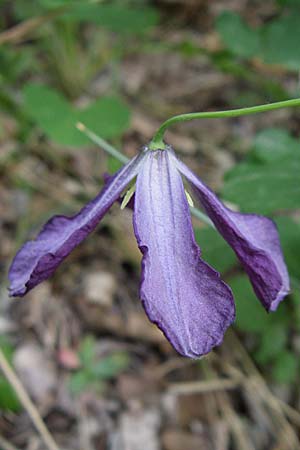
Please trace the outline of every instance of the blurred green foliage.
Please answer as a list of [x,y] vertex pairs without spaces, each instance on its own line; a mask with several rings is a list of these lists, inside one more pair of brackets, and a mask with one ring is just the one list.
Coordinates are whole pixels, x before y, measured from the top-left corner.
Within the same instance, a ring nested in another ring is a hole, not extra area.
[[300,142],[284,129],[276,128],[270,128],[261,131],[257,134],[247,154],[246,158],[226,174],[224,186],[221,192],[224,198],[234,204],[241,211],[267,214],[275,220],[279,231],[282,246],[292,283],[292,289],[291,302],[283,302],[275,313],[267,314],[254,294],[247,276],[241,273],[236,259],[229,247],[222,239],[214,229],[196,229],[196,238],[202,250],[202,257],[210,264],[224,274],[229,273],[228,281],[233,291],[236,302],[236,326],[240,331],[253,336],[252,345],[253,355],[258,363],[267,367],[269,373],[275,381],[285,383],[294,382],[299,373],[299,364],[298,357],[290,348],[290,336],[292,332],[300,329],[300,221],[294,211],[300,207]]
[[224,240],[221,236],[215,229],[211,228],[205,228],[201,229],[197,228],[195,230],[195,237],[197,241],[201,247],[201,257],[209,264],[217,270],[222,273],[226,272],[236,265],[237,261],[236,257],[233,251]]
[[222,192],[224,198],[232,203],[239,205],[242,211],[249,212],[255,212],[263,214],[271,214],[277,211],[289,211],[300,207],[300,185],[299,181],[300,165],[300,141],[291,137],[287,132],[282,130],[270,129],[262,132],[255,139],[253,147],[248,154],[247,158],[242,163],[238,164],[226,175],[225,182]]
[[250,26],[236,13],[229,11],[224,11],[218,18],[216,25],[218,31],[225,45],[230,52],[237,57],[244,59],[254,58],[260,58],[266,63],[281,65],[289,69],[298,71],[300,66],[300,47],[296,44],[299,39],[300,17],[300,3],[296,0],[280,2],[289,8],[267,23],[255,28]]
[[229,11],[226,11],[220,15],[217,21],[217,28],[225,44],[231,52],[237,56],[246,58],[256,56],[260,53],[260,35],[257,33],[246,24],[239,15]]
[[25,0],[18,0],[14,2],[15,15],[21,19],[25,19],[41,15],[50,12],[57,11],[60,15],[61,20],[85,23],[83,22],[93,23],[97,25],[119,33],[139,34],[156,25],[159,18],[157,10],[146,5],[144,1],[136,2],[112,0],[110,2],[87,0],[39,0],[36,2]]
[[106,139],[119,136],[128,128],[130,117],[130,112],[128,108],[122,100],[115,96],[108,97],[104,96],[93,102],[83,109],[74,108],[71,103],[67,101],[61,93],[46,86],[31,83],[24,86],[23,92],[24,98],[24,111],[45,133],[48,137],[58,144],[76,147],[81,147],[90,144],[90,140],[76,129],[76,123],[81,122],[100,136]]
[[[19,412],[22,408],[22,407],[13,389],[10,384],[4,376],[0,374],[0,411],[6,411]],[[1,349],[9,364],[11,365],[14,351],[14,349],[7,337],[2,335],[0,338],[0,345]]]
[[145,32],[148,28],[157,24],[158,20],[158,15],[156,10],[150,7],[138,8],[130,8],[126,5],[114,4],[115,3],[99,5],[85,2],[81,2],[79,5],[73,8],[62,17],[68,20],[93,23],[119,33],[139,34]]
[[104,357],[100,358],[97,355],[96,340],[91,336],[86,336],[81,343],[79,349],[79,355],[81,363],[81,369],[72,375],[69,382],[70,391],[76,396],[85,390],[90,389],[101,391],[105,387],[105,383],[119,375],[123,371],[127,369],[130,362],[129,355],[125,352],[116,352]]

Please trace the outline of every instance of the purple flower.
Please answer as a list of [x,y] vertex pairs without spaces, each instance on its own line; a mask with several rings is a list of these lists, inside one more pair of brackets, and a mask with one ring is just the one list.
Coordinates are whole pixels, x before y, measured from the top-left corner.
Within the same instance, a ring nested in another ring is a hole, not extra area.
[[203,208],[225,240],[231,245],[249,277],[256,293],[266,310],[273,312],[289,290],[289,278],[282,254],[276,227],[270,219],[258,215],[237,213],[227,208],[216,196],[190,169],[177,159],[170,146],[163,150],[150,151],[147,147],[109,179],[98,196],[73,217],[56,216],[49,220],[35,240],[26,243],[16,255],[9,272],[11,296],[22,296],[53,273],[63,260],[96,226],[111,206],[121,195],[132,180],[136,177],[133,222],[137,243],[143,255],[140,296],[147,315],[163,332],[178,352],[185,356],[196,357],[207,353],[222,341],[225,331],[235,318],[235,309],[231,290],[220,278],[219,274],[201,259],[200,250],[195,241],[188,204],[181,175],[190,183],[196,196]]

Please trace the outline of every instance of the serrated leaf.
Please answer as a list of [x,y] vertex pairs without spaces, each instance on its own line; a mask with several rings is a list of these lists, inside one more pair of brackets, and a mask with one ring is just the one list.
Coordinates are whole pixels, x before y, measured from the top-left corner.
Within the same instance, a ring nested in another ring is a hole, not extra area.
[[260,50],[260,34],[258,30],[252,29],[245,23],[237,13],[225,11],[218,18],[216,24],[217,31],[219,32],[224,43],[231,52],[238,56],[246,58],[259,55]]
[[24,109],[31,119],[37,123],[50,139],[59,144],[63,145],[76,147],[90,145],[90,141],[86,136],[76,129],[76,123],[81,122],[91,129],[97,134],[105,139],[119,136],[128,128],[130,117],[130,113],[128,108],[120,98],[116,97],[102,97],[91,104],[86,108],[82,110],[76,109],[57,91],[46,86],[37,84],[28,84],[23,88],[24,102]]
[[195,237],[197,242],[201,249],[201,257],[210,265],[221,273],[223,273],[229,269],[236,264],[237,260],[235,255],[228,244],[224,240],[217,231],[211,228],[195,228]]

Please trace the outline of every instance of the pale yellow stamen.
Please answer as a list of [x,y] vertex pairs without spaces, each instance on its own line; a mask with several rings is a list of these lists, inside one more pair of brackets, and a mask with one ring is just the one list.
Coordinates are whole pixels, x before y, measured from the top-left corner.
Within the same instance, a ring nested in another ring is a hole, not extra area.
[[123,210],[127,205],[131,199],[135,191],[136,187],[135,183],[134,185],[130,187],[123,198],[120,209]]
[[193,200],[190,195],[187,191],[186,189],[185,191],[186,197],[189,205],[192,207],[194,207],[194,203]]

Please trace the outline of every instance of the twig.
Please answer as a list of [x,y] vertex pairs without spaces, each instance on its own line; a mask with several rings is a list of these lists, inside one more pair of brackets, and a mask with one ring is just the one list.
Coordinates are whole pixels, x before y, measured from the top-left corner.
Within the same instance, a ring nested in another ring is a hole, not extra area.
[[[300,412],[282,400],[277,397],[270,391],[269,390],[268,395],[273,396],[276,401],[280,404],[282,409],[285,414],[290,420],[292,422],[298,427],[300,428]],[[253,377],[253,375],[251,376],[247,376],[242,374],[242,372],[235,367],[231,366],[231,364],[227,362],[223,363],[224,368],[232,378],[242,378],[243,382],[243,384],[247,387],[248,384],[252,385],[251,384],[251,377]]]
[[0,366],[5,376],[11,385],[14,389],[18,397],[24,408],[25,408],[38,432],[49,450],[59,450],[59,448],[56,444],[54,440],[49,432],[38,411],[29,397],[26,391],[21,382],[17,376],[8,362],[0,347]]
[[250,440],[246,431],[245,431],[243,423],[232,407],[227,394],[224,392],[217,394],[217,399],[219,403],[219,406],[223,413],[224,417],[231,429],[236,446],[240,450],[255,450],[255,449]]
[[18,449],[4,438],[4,437],[0,435],[0,446],[2,450],[18,450]]
[[[229,395],[224,391],[218,392],[217,390],[214,394],[219,407],[219,409],[231,430],[232,435],[235,443],[238,450],[255,450],[254,446],[249,438],[247,431],[242,421],[232,407]],[[206,377],[208,377],[207,383],[212,383],[216,381],[220,386],[220,379],[216,378],[216,373],[210,361],[206,361],[205,371]],[[243,379],[242,376],[236,378],[240,383]],[[222,382],[233,380],[225,380],[221,380]]]
[[[5,31],[0,34],[0,45],[9,42],[15,44],[21,43],[22,39],[28,38],[28,36],[42,25],[47,22],[54,19],[62,14],[66,12],[70,9],[71,5],[64,5],[54,9],[46,14],[26,20]],[[87,0],[87,3],[93,4],[94,3],[102,3],[103,0]]]
[[65,11],[65,8],[59,8],[44,15],[26,20],[5,31],[0,34],[0,45],[7,43],[17,44],[19,43],[42,25],[47,22],[55,18]]
[[276,399],[280,404],[283,410],[286,415],[290,420],[292,422],[297,426],[300,428],[300,415],[299,411],[298,411],[286,403],[282,400],[274,396]]
[[241,378],[235,379],[222,379],[215,379],[204,381],[199,381],[184,383],[186,382],[177,383],[173,383],[169,385],[169,391],[176,394],[185,394],[200,393],[204,393],[214,391],[233,389],[237,387],[241,384]]
[[[274,425],[278,433],[278,435],[281,440],[281,444],[285,446],[280,448],[285,448],[293,450],[299,447],[299,440],[294,430],[286,419],[285,414],[288,415],[287,411],[288,407],[283,410],[282,404],[269,389],[264,379],[256,367],[248,353],[234,332],[232,331],[227,334],[232,340],[231,346],[237,350],[239,356],[242,360],[245,370],[250,376],[251,384],[250,389],[262,398],[272,413],[272,417]],[[280,429],[281,433],[279,434]]]
[[179,357],[175,357],[170,359],[156,367],[153,371],[153,377],[157,379],[160,379],[166,376],[171,372],[173,371],[182,369],[186,367],[197,363],[197,361],[196,360]]

